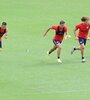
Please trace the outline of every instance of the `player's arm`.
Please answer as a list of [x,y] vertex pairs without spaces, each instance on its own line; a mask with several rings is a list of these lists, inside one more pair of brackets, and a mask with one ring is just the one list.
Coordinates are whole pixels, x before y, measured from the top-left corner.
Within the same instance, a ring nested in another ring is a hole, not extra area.
[[8,37],[8,30],[7,28],[5,35],[4,33],[4,38],[7,39]]
[[50,29],[47,29],[44,35],[44,38],[47,34],[52,28],[48,28]]
[[78,40],[77,32],[75,32],[79,29],[76,27],[75,26],[74,33],[75,39]]
[[66,36],[63,38],[67,39],[68,37],[68,31],[66,31]]
[[90,40],[90,34],[89,35],[88,33],[87,40]]
[[[88,34],[87,39],[88,40],[90,40],[90,34]],[[90,24],[89,26],[89,32],[90,30]]]
[[90,35],[88,35],[87,38],[87,40],[90,40]]
[[68,34],[68,29],[66,27],[65,30],[66,36],[63,38],[68,39],[66,38],[71,38],[71,35]]

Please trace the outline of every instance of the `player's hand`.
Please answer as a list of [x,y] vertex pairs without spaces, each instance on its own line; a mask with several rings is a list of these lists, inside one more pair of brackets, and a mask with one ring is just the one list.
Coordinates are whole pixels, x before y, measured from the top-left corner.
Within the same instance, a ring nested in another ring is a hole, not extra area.
[[6,40],[8,38],[6,34],[4,37]]
[[72,35],[66,35],[64,38],[65,40],[72,37],[70,36]]
[[76,35],[75,40],[78,40],[78,37]]
[[68,35],[67,35],[64,37],[65,41],[68,37]]
[[90,40],[90,36],[89,37],[88,35],[87,40]]
[[64,39],[66,40],[67,38],[65,35]]

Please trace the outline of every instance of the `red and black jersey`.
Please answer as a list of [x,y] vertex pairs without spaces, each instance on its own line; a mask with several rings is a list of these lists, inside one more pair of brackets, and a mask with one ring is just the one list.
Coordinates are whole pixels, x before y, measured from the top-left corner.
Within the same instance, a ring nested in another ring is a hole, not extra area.
[[1,37],[6,33],[6,29],[4,29],[0,27],[0,37]]
[[54,40],[60,40],[58,41],[62,42],[64,37],[64,33],[66,33],[67,35],[68,30],[66,26],[63,27],[65,28],[62,28],[58,26],[52,26],[51,29],[55,30],[55,33]]

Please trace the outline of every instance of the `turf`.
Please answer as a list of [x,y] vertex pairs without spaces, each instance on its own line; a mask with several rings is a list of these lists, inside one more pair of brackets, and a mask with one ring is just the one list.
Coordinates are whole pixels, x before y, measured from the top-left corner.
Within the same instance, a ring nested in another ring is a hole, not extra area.
[[[3,49],[0,53],[0,100],[90,100],[90,49],[89,51],[90,46],[90,42],[88,41],[85,53],[85,56],[87,60],[87,62],[82,64],[80,61],[80,54],[79,52],[75,52],[75,54],[71,56],[70,51],[73,45],[78,45],[77,41],[75,41],[73,34],[73,30],[75,25],[80,22],[80,18],[85,15],[90,16],[89,10],[90,8],[90,1],[88,0],[83,1],[81,0],[64,0],[66,1],[60,0],[0,0],[0,22],[5,21],[8,23],[9,33],[8,41],[3,38]],[[43,38],[43,35],[46,29],[52,25],[57,25],[61,19],[62,19],[66,20],[66,24],[69,29],[69,33],[72,37],[72,39],[66,40],[62,43],[62,51],[61,58],[63,62],[62,64],[58,64],[56,60],[56,52],[49,56],[46,55],[47,50],[49,50],[53,45],[52,40],[54,33],[53,31],[49,32],[48,36],[45,38]]]

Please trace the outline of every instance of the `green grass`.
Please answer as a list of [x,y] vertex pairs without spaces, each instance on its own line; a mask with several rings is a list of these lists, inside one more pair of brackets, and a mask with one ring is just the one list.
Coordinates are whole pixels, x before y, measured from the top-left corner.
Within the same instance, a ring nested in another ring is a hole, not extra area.
[[[75,25],[80,22],[80,18],[85,15],[90,16],[90,11],[89,13],[90,5],[90,1],[88,0],[83,1],[81,0],[64,0],[66,1],[60,0],[0,0],[0,22],[5,21],[7,21],[9,30],[9,35],[8,40],[3,39],[3,51],[0,52],[0,100],[90,100],[90,49],[89,51],[90,46],[90,42],[88,41],[85,53],[87,61],[86,63],[82,64],[80,61],[80,53],[78,52],[71,56],[70,53],[71,47],[74,45],[78,45],[74,38],[73,34],[73,30]],[[46,29],[52,25],[57,25],[61,19],[67,20],[66,21],[66,25],[68,26],[69,30],[69,34],[73,35],[72,36],[72,39],[67,40],[62,43],[63,49],[62,47],[62,52],[61,57],[63,62],[62,64],[58,64],[56,60],[56,52],[49,56],[46,55],[46,51],[50,49],[53,45],[52,40],[54,33],[53,31],[49,32],[48,36],[45,38],[43,38],[43,35]]]

